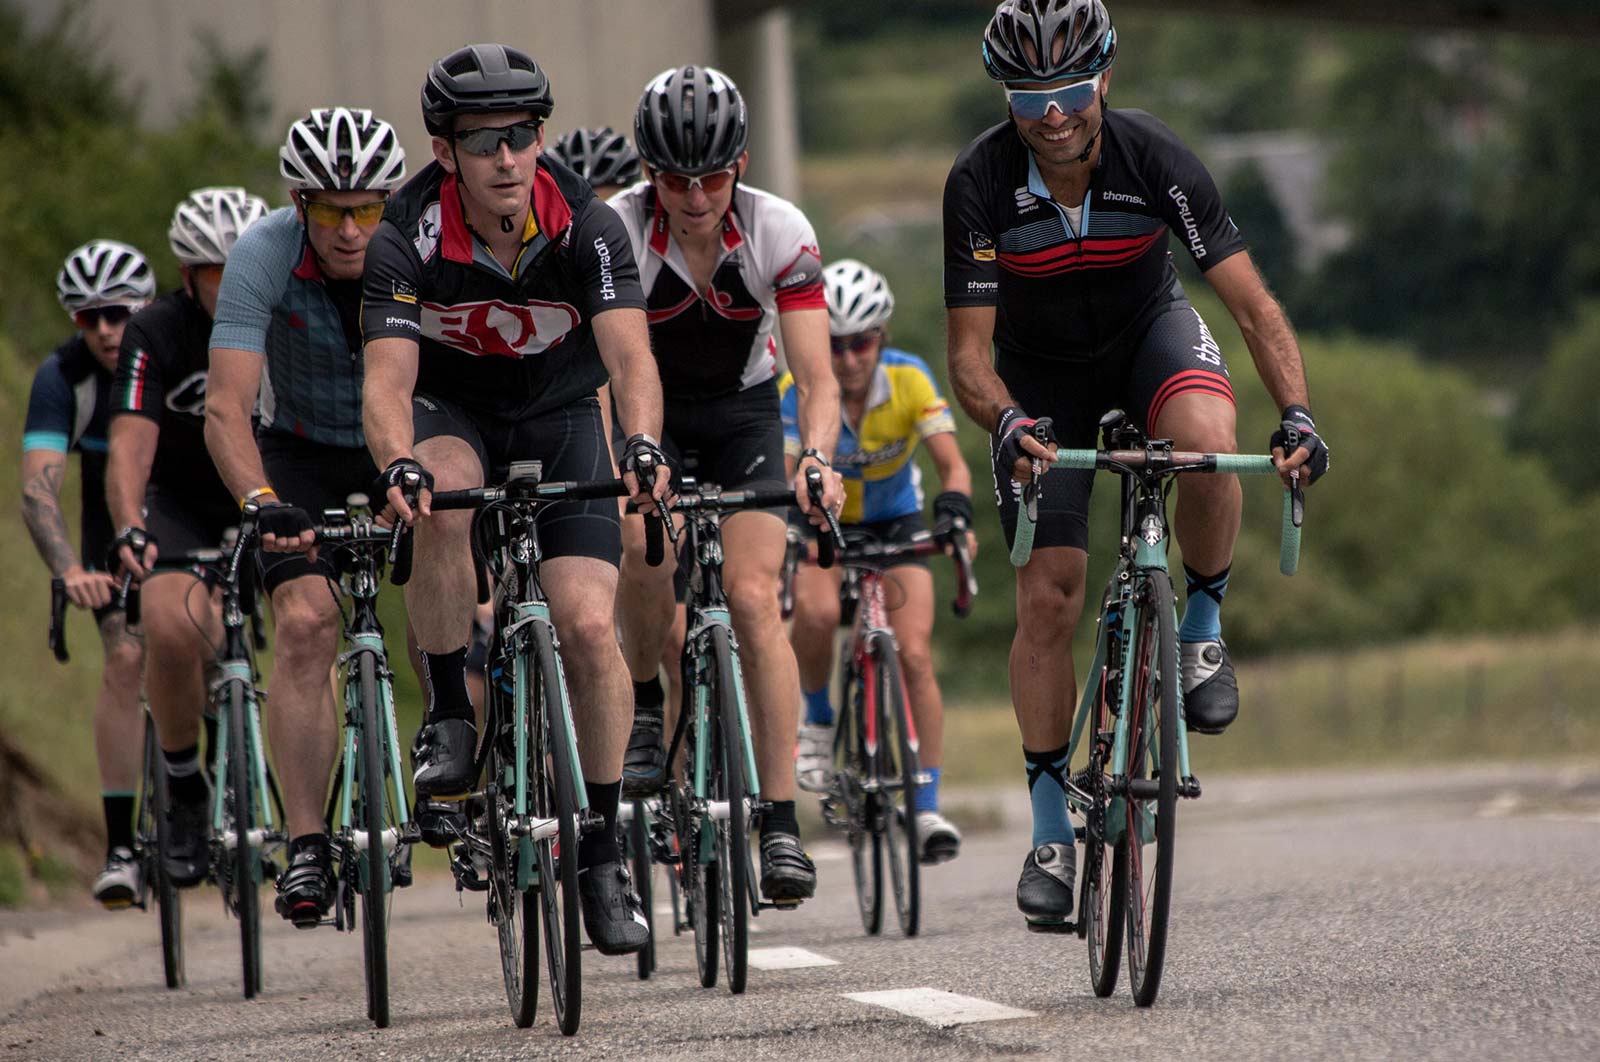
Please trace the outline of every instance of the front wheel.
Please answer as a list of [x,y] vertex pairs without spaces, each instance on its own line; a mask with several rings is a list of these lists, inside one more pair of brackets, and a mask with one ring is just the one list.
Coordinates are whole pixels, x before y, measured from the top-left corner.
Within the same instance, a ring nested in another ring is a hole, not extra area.
[[156,740],[156,729],[153,720],[146,712],[144,765],[139,820],[139,837],[146,890],[153,883],[159,917],[165,984],[170,989],[182,987],[186,982],[183,948],[181,910],[181,893],[166,872],[166,855],[169,845],[166,817],[168,795],[165,759]]
[[1102,685],[1093,707],[1089,783],[1096,804],[1086,815],[1085,842],[1085,866],[1080,905],[1083,934],[1087,938],[1092,986],[1097,996],[1103,998],[1113,994],[1119,976],[1126,915],[1128,855],[1126,845],[1109,843],[1105,835],[1107,808],[1105,792],[1104,759],[1109,747],[1101,743],[1100,736],[1110,730],[1113,720],[1107,705],[1107,692],[1103,671],[1100,677]]
[[250,831],[255,820],[253,795],[251,743],[249,737],[254,704],[246,695],[244,683],[236,678],[226,682],[228,742],[226,771],[228,827],[232,831],[233,845],[229,855],[232,898],[240,926],[243,996],[251,999],[259,993],[261,985],[261,950],[259,892],[261,869],[259,853],[251,842]]
[[874,936],[881,932],[883,911],[883,834],[881,830],[880,795],[869,791],[865,785],[872,769],[867,741],[866,716],[869,704],[867,686],[870,679],[851,666],[846,673],[835,745],[835,775],[839,799],[845,819],[859,913],[866,933]]
[[877,767],[884,842],[897,915],[903,933],[909,937],[917,935],[920,923],[920,840],[917,827],[915,798],[919,765],[896,648],[888,636],[874,636],[869,652],[875,679],[879,721]]
[[720,926],[729,992],[739,994],[746,988],[748,955],[749,843],[747,829],[747,792],[744,774],[743,736],[737,692],[736,662],[726,628],[713,627],[710,632],[715,663],[711,700],[718,714],[713,726],[711,798],[717,807],[726,807],[726,815],[710,823],[715,831],[718,872]]
[[656,968],[652,867],[647,806],[644,801],[633,801],[632,806],[632,818],[628,833],[628,845],[632,874],[644,913],[649,936],[646,946],[637,953],[637,970],[639,979],[647,980]]
[[566,698],[550,628],[541,622],[529,625],[532,656],[537,671],[529,677],[520,665],[518,675],[532,680],[518,683],[533,709],[527,721],[537,740],[529,743],[530,752],[526,767],[536,817],[557,820],[556,833],[535,843],[539,875],[538,883],[552,1000],[560,1030],[568,1036],[576,1034],[581,1020],[581,903],[578,884],[578,804],[576,767],[572,755],[573,734]]

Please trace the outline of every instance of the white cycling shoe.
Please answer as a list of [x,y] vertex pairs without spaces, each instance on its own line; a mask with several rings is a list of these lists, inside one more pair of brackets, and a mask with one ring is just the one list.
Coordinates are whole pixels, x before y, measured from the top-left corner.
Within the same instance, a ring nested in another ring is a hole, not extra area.
[[142,866],[132,852],[126,846],[112,849],[102,870],[95,880],[92,891],[94,899],[110,910],[121,909],[131,906],[139,895],[142,882]]
[[921,848],[920,862],[925,865],[934,865],[954,859],[959,853],[961,835],[958,828],[937,811],[921,811],[916,814],[916,825]]
[[835,728],[831,725],[819,726],[805,724],[800,727],[796,757],[796,782],[800,789],[815,793],[825,793],[829,791],[833,778],[833,752]]

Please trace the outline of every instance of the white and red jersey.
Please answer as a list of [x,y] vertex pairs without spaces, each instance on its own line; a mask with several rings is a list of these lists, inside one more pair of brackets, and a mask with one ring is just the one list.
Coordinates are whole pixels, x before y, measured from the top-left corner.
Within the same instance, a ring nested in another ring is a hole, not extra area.
[[826,307],[820,253],[813,227],[796,205],[758,189],[738,184],[729,212],[723,219],[721,253],[706,292],[697,292],[681,250],[674,239],[651,184],[637,184],[608,201],[623,219],[646,296],[651,341],[667,399],[708,399],[735,393],[772,380],[777,373],[775,326],[781,312]]

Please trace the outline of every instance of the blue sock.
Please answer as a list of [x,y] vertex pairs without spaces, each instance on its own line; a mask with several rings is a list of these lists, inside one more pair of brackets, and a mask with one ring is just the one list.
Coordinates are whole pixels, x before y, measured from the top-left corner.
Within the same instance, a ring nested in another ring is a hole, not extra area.
[[1067,765],[1067,745],[1049,752],[1034,752],[1024,749],[1033,820],[1033,836],[1032,843],[1035,848],[1048,843],[1060,843],[1072,845],[1074,841],[1073,829],[1067,811],[1064,782]]
[[918,786],[914,799],[913,810],[919,813],[926,811],[937,812],[939,807],[938,794],[941,772],[941,767],[926,767],[922,770],[931,777],[927,783]]
[[1181,642],[1194,642],[1219,640],[1221,636],[1220,609],[1227,587],[1231,566],[1214,575],[1208,576],[1201,575],[1185,564],[1184,569],[1186,584],[1186,606],[1178,634]]
[[802,692],[806,703],[806,724],[814,726],[833,726],[835,717],[829,698],[826,686],[819,690]]

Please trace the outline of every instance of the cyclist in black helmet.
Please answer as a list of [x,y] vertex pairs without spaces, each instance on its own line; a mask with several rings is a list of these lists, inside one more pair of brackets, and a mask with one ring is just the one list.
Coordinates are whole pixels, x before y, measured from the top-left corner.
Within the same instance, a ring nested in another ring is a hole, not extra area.
[[[1102,0],[1006,0],[998,5],[983,37],[982,56],[989,77],[1004,84],[1009,119],[978,137],[960,154],[947,179],[944,202],[945,278],[951,383],[961,406],[992,435],[997,502],[1008,539],[1015,533],[1018,484],[1030,478],[1030,461],[1054,455],[1029,433],[1036,417],[1050,417],[1061,446],[1092,447],[1099,417],[1113,405],[1127,409],[1151,436],[1172,439],[1181,450],[1236,451],[1232,385],[1221,349],[1186,297],[1166,250],[1172,231],[1237,320],[1264,383],[1283,413],[1273,441],[1282,474],[1314,479],[1327,468],[1327,449],[1313,428],[1301,355],[1290,323],[1256,271],[1206,169],[1166,126],[1143,111],[1107,108],[1118,36]],[[1068,645],[1083,604],[1087,508],[1093,473],[1052,469],[1044,478],[1033,558],[1018,574],[1018,625],[1011,653],[1011,692],[1023,741],[1034,814],[1033,843],[1018,886],[1018,903],[1032,925],[1070,918],[1075,855],[1062,787],[1074,677]],[[1192,729],[1219,733],[1238,713],[1237,688],[1218,617],[1240,521],[1241,493],[1235,476],[1183,476],[1174,523],[1183,552],[1189,599],[1180,629],[1186,715]],[[1300,430],[1305,444],[1284,455],[1284,429]]]
[[587,180],[598,197],[607,200],[640,178],[640,163],[638,154],[625,136],[606,126],[595,129],[576,129],[553,142],[549,152]]
[[[469,542],[470,512],[430,513],[430,492],[501,481],[513,460],[542,459],[548,480],[591,480],[612,474],[595,391],[610,375],[622,426],[629,434],[618,463],[635,501],[648,510],[668,489],[668,469],[660,449],[661,399],[634,258],[620,221],[568,167],[540,165],[544,122],[554,106],[548,77],[531,57],[505,45],[487,44],[460,49],[432,65],[421,93],[435,160],[395,194],[367,251],[363,319],[365,343],[364,429],[389,505],[417,527],[415,568],[405,593],[426,675],[429,709],[413,750],[417,798],[449,802],[474,788],[476,732],[463,666],[473,623],[476,582]],[[605,820],[605,829],[584,833],[577,854],[585,926],[592,942],[606,955],[636,951],[649,937],[614,835],[621,767],[631,714],[626,673],[615,639],[613,613],[620,541],[618,507],[610,499],[554,505],[541,510],[542,579],[560,636],[591,809]],[[658,461],[656,482],[640,484],[634,472],[647,457]],[[412,474],[424,484],[414,507],[402,496],[401,483]]]
[[[798,399],[799,461],[795,498],[814,523],[825,520],[803,487],[807,468],[821,469],[826,487],[822,503],[837,512],[843,500],[842,482],[829,465],[839,426],[839,389],[831,371],[827,311],[817,239],[808,220],[793,204],[739,182],[747,162],[748,123],[744,101],[732,79],[712,68],[691,65],[664,71],[647,85],[636,111],[635,140],[648,179],[611,200],[628,231],[648,301],[651,339],[668,402],[663,445],[670,454],[698,450],[700,479],[730,489],[786,486],[783,425],[780,412],[774,332],[780,328]],[[814,894],[816,871],[800,842],[794,807],[793,755],[800,691],[796,661],[779,616],[778,587],[785,548],[785,520],[773,512],[748,511],[725,518],[726,586],[746,679],[761,793],[772,805],[761,826],[761,890],[768,899],[788,907]],[[657,670],[674,616],[671,564],[652,570],[643,563],[643,522],[630,517],[626,531],[620,611],[623,644],[635,689],[635,727],[624,776],[631,795],[650,792],[664,780],[664,696]]]

